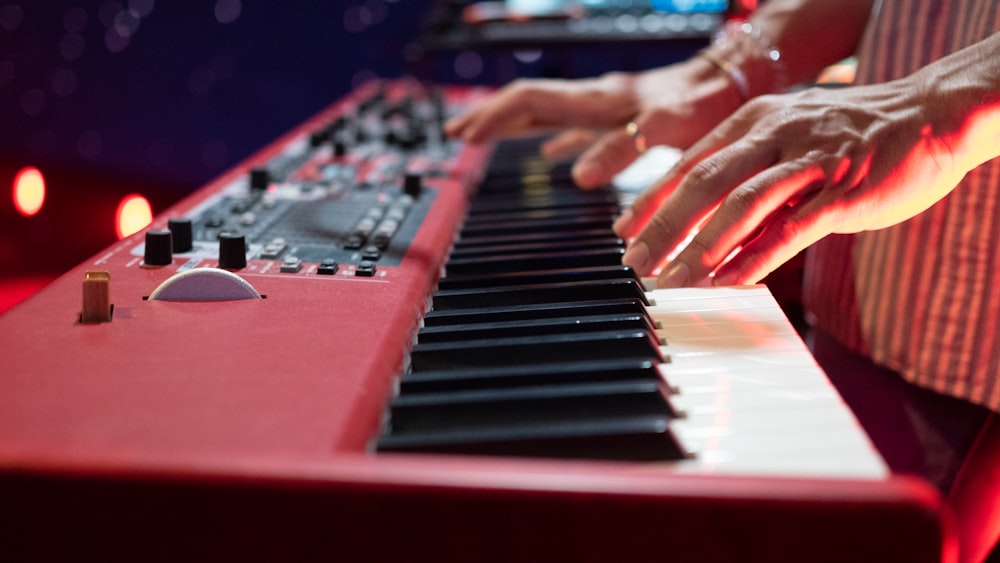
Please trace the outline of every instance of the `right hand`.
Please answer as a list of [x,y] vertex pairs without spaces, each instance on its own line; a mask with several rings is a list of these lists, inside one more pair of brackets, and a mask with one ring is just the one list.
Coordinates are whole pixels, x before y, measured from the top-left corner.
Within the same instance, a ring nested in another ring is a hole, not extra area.
[[[635,122],[649,145],[667,145],[684,149],[697,141],[740,105],[739,96],[730,80],[709,62],[697,57],[686,62],[640,73],[610,73],[597,78],[577,80],[520,79],[510,84],[466,114],[449,120],[445,129],[447,134],[474,144],[537,128],[573,128],[551,140],[542,150],[550,154],[561,152],[585,139],[592,144],[578,157],[573,169],[574,180],[584,189],[604,185],[639,156],[633,139],[624,129],[629,120]],[[596,134],[582,134],[579,128],[596,130]]]

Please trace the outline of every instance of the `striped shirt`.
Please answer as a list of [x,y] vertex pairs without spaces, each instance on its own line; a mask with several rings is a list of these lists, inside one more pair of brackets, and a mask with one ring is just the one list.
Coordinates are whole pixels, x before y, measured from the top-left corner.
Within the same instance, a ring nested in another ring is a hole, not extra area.
[[[909,382],[1000,411],[1000,159],[995,159],[969,173],[951,194],[918,216],[888,229],[851,235],[832,235],[813,246],[807,257],[805,300],[811,321],[849,347],[870,357],[875,363],[897,371]],[[857,83],[878,83],[902,77],[937,59],[1000,31],[1000,0],[884,0],[878,3],[859,50]]]

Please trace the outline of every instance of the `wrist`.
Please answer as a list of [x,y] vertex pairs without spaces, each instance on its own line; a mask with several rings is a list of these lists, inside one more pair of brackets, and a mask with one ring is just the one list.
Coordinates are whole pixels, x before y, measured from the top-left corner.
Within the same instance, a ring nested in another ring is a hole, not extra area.
[[759,95],[783,91],[788,88],[787,75],[780,51],[766,35],[748,21],[727,23],[709,47],[699,52],[697,57],[706,60],[711,64],[730,81],[744,102]]
[[920,94],[930,126],[931,133],[949,147],[956,168],[963,174],[1000,155],[1000,80],[997,76],[998,65],[992,59],[969,56],[977,54],[975,49],[968,49],[920,70],[907,78]]
[[[727,115],[738,108],[749,99],[747,92],[741,83],[742,77],[736,79],[726,70],[706,56],[695,56],[684,63],[686,72],[691,76],[692,92],[697,93],[701,98],[714,100],[723,115]],[[731,69],[738,74],[737,70]]]
[[966,104],[955,104],[955,114],[942,129],[941,138],[951,150],[956,168],[964,174],[991,160],[1000,157],[1000,94],[994,92],[990,95],[977,92],[977,95]]

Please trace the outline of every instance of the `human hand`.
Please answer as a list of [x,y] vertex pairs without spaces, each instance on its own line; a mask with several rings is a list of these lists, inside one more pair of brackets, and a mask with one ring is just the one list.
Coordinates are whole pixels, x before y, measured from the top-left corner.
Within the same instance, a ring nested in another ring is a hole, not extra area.
[[543,145],[543,155],[556,156],[587,146],[573,166],[574,179],[581,187],[590,188],[605,185],[639,155],[634,139],[624,128],[629,121],[635,121],[649,146],[661,144],[684,148],[700,138],[740,104],[740,99],[731,82],[710,63],[699,57],[686,62],[637,74],[613,73],[596,78],[580,80],[519,80],[500,90],[497,94],[469,112],[446,123],[446,133],[468,142],[477,143],[537,128],[571,128]]
[[967,171],[957,164],[949,144],[957,125],[921,84],[921,79],[911,78],[885,84],[832,90],[814,89],[795,94],[754,98],[690,149],[664,178],[647,190],[614,225],[619,237],[635,237],[623,260],[644,276],[653,273],[698,226],[698,232],[659,273],[658,286],[673,287],[697,284],[715,271],[715,285],[754,283],[812,243],[831,233],[850,233],[887,227],[916,215],[948,194]]

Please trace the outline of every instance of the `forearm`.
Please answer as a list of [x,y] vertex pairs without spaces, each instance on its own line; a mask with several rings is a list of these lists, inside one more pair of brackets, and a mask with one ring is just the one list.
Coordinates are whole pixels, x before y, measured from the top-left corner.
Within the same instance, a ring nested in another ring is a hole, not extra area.
[[781,52],[788,78],[793,84],[812,79],[825,67],[854,54],[871,14],[875,0],[769,0],[751,16],[750,22],[772,40]]

